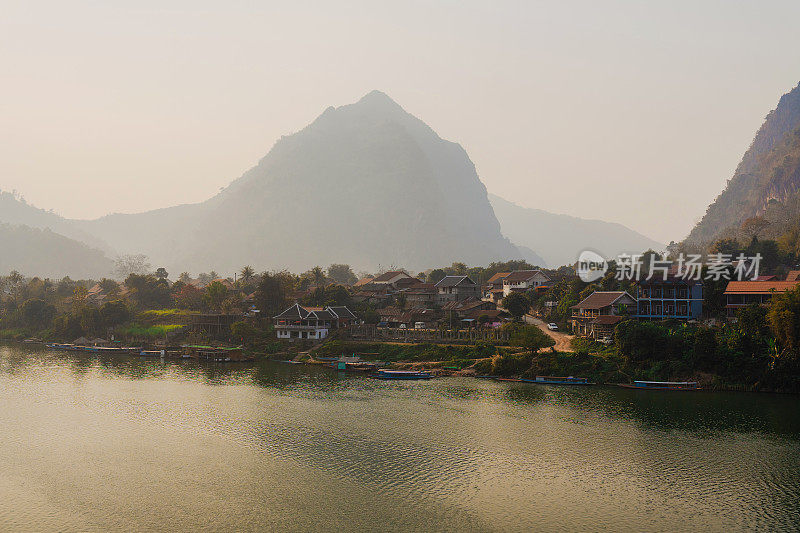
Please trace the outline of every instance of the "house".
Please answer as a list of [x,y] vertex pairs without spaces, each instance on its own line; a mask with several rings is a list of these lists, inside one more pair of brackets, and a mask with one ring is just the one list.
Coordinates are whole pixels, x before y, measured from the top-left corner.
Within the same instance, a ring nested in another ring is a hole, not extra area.
[[503,281],[511,272],[500,272],[493,275],[486,283],[483,287],[483,294],[482,299],[491,302],[498,303],[503,297]]
[[102,288],[99,283],[97,283],[88,290],[86,296],[86,301],[94,305],[98,306],[104,302],[107,296],[105,292]]
[[375,279],[371,276],[367,276],[358,280],[353,286],[353,287],[357,288],[370,283]]
[[467,326],[477,326],[479,318],[484,315],[488,318],[490,323],[499,319],[496,306],[493,302],[481,300],[473,297],[465,300],[448,302],[443,305],[442,309],[452,320],[452,314]]
[[393,288],[397,288],[398,284],[402,282],[402,280],[415,279],[404,271],[388,271],[374,278],[370,283],[377,285],[387,285]]
[[496,310],[496,304],[472,297],[465,300],[447,302],[442,307],[442,311],[449,312],[454,312],[458,318],[465,318],[473,311],[492,311]]
[[593,338],[597,340],[605,338],[612,338],[615,326],[627,316],[628,311],[636,312],[636,300],[625,291],[596,291],[577,304],[572,307],[572,325],[573,331],[576,335]]
[[353,300],[356,302],[365,302],[369,303],[380,304],[388,301],[392,291],[390,286],[385,284],[376,284],[370,283],[360,287],[358,291],[353,294]]
[[683,320],[698,320],[702,315],[703,292],[702,280],[680,276],[676,266],[674,265],[666,271],[666,275],[654,275],[650,280],[642,279],[635,283],[635,296],[638,301],[638,309],[636,313],[640,319],[651,320],[676,319]]
[[729,317],[734,317],[737,310],[752,304],[767,305],[775,294],[779,294],[785,292],[794,288],[800,284],[800,280],[793,281],[729,281],[726,288],[724,295],[726,299],[726,315]]
[[415,307],[427,307],[436,303],[438,291],[434,284],[424,283],[420,282],[407,288],[400,293],[406,296],[407,305]]
[[318,340],[326,338],[330,330],[348,326],[356,320],[356,316],[346,307],[342,306],[321,308],[305,308],[296,303],[278,315],[273,317],[277,338],[282,339],[294,340],[305,339]]
[[435,328],[438,320],[438,313],[431,309],[420,308],[402,309],[392,306],[377,310],[377,312],[380,317],[379,327],[400,328],[413,329],[419,322],[426,328]]
[[398,280],[392,285],[395,290],[400,291],[424,283],[417,278],[411,277],[406,278],[402,278]]
[[792,281],[790,282],[800,281],[800,270],[793,270],[789,271],[786,277],[786,281]]
[[[469,322],[473,325],[493,328],[497,328],[510,320],[510,316],[506,311],[496,310],[470,310],[463,315],[462,322]],[[485,324],[481,322],[485,320]]]
[[549,277],[540,270],[521,270],[512,272],[503,279],[503,297],[508,296],[511,292],[520,291],[526,291],[532,288],[536,288],[547,284],[551,281]]
[[461,276],[446,276],[439,281],[435,286],[438,292],[437,297],[437,301],[442,304],[453,301],[465,300],[469,298],[479,298],[480,294],[480,287],[472,280],[467,275]]

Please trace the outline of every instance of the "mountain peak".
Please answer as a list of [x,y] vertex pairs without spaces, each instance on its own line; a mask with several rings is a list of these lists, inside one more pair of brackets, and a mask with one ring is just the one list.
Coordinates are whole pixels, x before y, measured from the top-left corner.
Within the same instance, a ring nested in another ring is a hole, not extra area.
[[389,110],[394,111],[398,110],[403,111],[402,107],[384,92],[377,90],[373,90],[365,95],[352,106],[363,109],[377,110]]

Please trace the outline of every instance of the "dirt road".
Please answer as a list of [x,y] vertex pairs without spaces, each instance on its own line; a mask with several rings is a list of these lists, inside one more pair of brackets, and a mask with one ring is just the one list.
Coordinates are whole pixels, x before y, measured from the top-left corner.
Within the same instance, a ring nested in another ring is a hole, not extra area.
[[524,320],[528,324],[537,326],[556,341],[555,349],[560,352],[574,352],[571,342],[574,336],[562,332],[549,330],[546,323],[539,319],[529,315],[525,315]]

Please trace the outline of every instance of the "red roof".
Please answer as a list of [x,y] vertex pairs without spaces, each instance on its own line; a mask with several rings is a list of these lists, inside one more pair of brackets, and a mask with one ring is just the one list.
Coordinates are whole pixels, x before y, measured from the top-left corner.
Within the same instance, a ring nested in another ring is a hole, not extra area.
[[799,285],[800,281],[730,281],[727,286],[724,294],[769,294],[775,292],[781,293],[792,289]]
[[507,272],[498,272],[488,279],[486,283],[489,284],[494,284],[494,283],[504,279],[505,278],[511,273]]
[[786,281],[799,281],[800,279],[800,270],[792,270],[787,274]]
[[412,277],[406,273],[402,271],[390,271],[382,274],[373,279],[372,282],[379,283],[385,283],[390,281],[399,275],[407,277]]

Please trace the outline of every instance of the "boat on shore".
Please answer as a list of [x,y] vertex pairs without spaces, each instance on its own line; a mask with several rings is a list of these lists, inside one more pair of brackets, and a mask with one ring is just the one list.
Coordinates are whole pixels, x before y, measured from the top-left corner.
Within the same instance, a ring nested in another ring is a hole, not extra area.
[[617,385],[624,388],[643,390],[701,390],[697,382],[684,382],[650,381],[635,381],[630,384],[618,383]]
[[95,346],[81,345],[69,343],[48,343],[44,345],[49,348],[68,351],[79,351],[93,353],[118,354],[139,354],[143,348],[137,347],[115,347]]
[[387,380],[411,380],[430,379],[434,376],[430,373],[425,371],[401,370],[378,370],[377,373],[371,375],[372,378]]
[[589,382],[587,378],[574,377],[538,376],[534,379],[522,378],[508,378],[492,376],[488,376],[496,381],[505,382],[530,383],[535,384],[558,385],[563,385],[582,386],[593,385],[596,383]]
[[588,381],[588,378],[568,376],[569,377],[545,376],[536,376],[536,379],[520,379],[522,382],[539,384],[560,385],[584,386],[596,384]]

